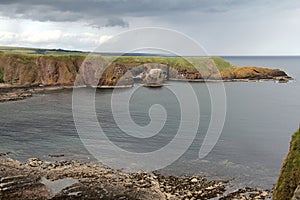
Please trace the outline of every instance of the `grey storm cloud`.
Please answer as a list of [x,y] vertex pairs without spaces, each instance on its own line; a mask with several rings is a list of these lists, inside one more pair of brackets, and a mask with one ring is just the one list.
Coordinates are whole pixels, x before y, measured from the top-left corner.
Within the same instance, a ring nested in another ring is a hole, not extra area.
[[69,21],[73,22],[78,21],[85,21],[96,26],[115,26],[128,27],[129,25],[128,18],[133,17],[154,17],[172,19],[176,21],[178,17],[188,13],[197,13],[212,14],[225,13],[234,10],[239,10],[243,9],[252,10],[247,14],[252,15],[256,12],[254,10],[263,8],[267,10],[271,8],[278,9],[288,8],[289,6],[292,8],[300,4],[298,0],[290,0],[286,1],[274,0],[198,0],[53,0],[49,1],[43,0],[0,0],[0,15],[11,18],[16,18],[29,19],[37,21],[51,21],[60,22]]
[[172,16],[176,16],[175,13],[184,13],[192,11],[212,13],[226,12],[231,9],[237,8],[242,5],[256,4],[252,2],[263,2],[267,3],[270,1],[264,0],[255,0],[251,1],[245,0],[218,0],[214,1],[208,0],[163,0],[159,1],[143,0],[53,0],[49,1],[39,0],[5,0],[0,2],[0,11],[3,16],[11,18],[20,18],[29,19],[37,21],[85,21],[90,24],[100,27],[105,26],[115,26],[128,27],[129,23],[123,18],[130,17],[149,17]]
[[[72,28],[73,24],[77,24],[83,29],[85,25],[92,28],[99,28],[99,32],[105,36],[110,36],[123,29],[123,28],[130,29],[148,26],[168,28],[177,30],[193,38],[206,47],[208,52],[212,52],[219,55],[223,53],[232,54],[238,53],[239,54],[270,54],[274,53],[281,54],[286,54],[289,52],[299,52],[299,35],[300,31],[299,20],[300,1],[298,0],[222,0],[47,0],[0,0],[0,18],[8,21],[12,19],[28,19],[33,21],[48,22],[67,22],[62,25],[55,28],[64,33],[68,25]],[[2,27],[3,33],[3,38],[14,38],[15,33],[5,33],[17,29],[7,23]],[[23,22],[18,20],[11,20],[17,24]],[[78,30],[70,31],[71,35]],[[22,32],[21,28],[15,32]],[[70,47],[74,43],[69,41]],[[57,42],[65,42],[65,39]]]
[[119,26],[124,27],[129,27],[129,26],[128,22],[127,22],[120,18],[109,18],[107,21],[106,25],[104,26],[109,27]]

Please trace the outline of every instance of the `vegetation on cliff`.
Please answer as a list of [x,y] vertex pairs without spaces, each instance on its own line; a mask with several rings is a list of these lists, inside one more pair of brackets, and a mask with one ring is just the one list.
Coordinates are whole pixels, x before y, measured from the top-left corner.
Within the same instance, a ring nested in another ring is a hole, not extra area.
[[275,188],[273,196],[274,200],[287,200],[291,199],[293,195],[295,190],[300,183],[300,129],[296,132],[295,132],[290,143],[290,147],[289,152],[285,160],[281,170],[280,175],[278,179],[277,184]]
[[192,71],[197,70],[208,70],[208,69],[213,67],[217,67],[219,71],[228,70],[232,70],[234,66],[220,57],[170,57],[148,56],[121,56],[119,57],[109,57],[109,60],[112,61],[119,63],[128,64],[135,64],[139,65],[141,64],[150,63],[163,64],[171,67],[177,70],[180,70],[184,68],[184,69]]
[[3,81],[8,84],[28,86],[33,85],[37,85],[41,84],[44,85],[67,84],[72,84],[74,81],[78,70],[81,63],[84,59],[84,56],[74,55],[43,55],[31,54],[33,55],[25,54],[18,54],[2,53],[0,56],[0,68],[3,72]]
[[[169,66],[173,73],[171,78],[175,78],[179,74],[183,74],[185,78],[191,79],[208,78],[213,75],[218,73],[218,71],[233,71],[233,66],[221,58],[215,57],[194,57],[190,58],[174,57],[140,56],[122,56],[118,57],[114,56],[107,56],[93,55],[88,57],[89,61],[85,63],[84,69],[80,72],[79,68],[80,68],[86,57],[86,55],[76,54],[49,54],[45,55],[35,54],[22,54],[6,52],[0,54],[0,68],[3,72],[3,81],[6,83],[18,85],[34,85],[73,84],[75,80],[77,73],[82,73],[83,76],[90,76],[98,70],[95,68],[101,66],[103,69],[108,63],[112,62],[102,75],[100,82],[101,85],[113,85],[128,71],[139,66],[142,68]],[[86,83],[86,77],[81,79]],[[88,82],[91,83],[90,79]]]
[[0,69],[0,83],[4,83],[3,76],[3,71],[4,70]]
[[82,52],[62,50],[54,50],[25,48],[5,47],[0,47],[0,82],[16,85],[28,86],[45,85],[73,85],[77,76],[79,85],[116,86],[116,84],[123,85],[132,85],[133,81],[133,77],[150,70],[152,68],[158,68],[163,69],[170,79],[186,79],[190,80],[197,79],[215,80],[254,79],[267,79],[272,80],[278,77],[287,77],[286,73],[280,70],[254,67],[238,67],[234,66],[220,57],[187,57],[141,56],[131,56],[101,55],[97,53],[89,54]]

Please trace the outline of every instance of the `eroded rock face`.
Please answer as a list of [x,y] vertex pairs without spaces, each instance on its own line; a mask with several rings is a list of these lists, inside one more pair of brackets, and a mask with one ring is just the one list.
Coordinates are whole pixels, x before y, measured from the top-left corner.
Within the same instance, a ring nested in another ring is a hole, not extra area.
[[71,84],[74,82],[80,62],[82,58],[78,57],[64,56],[58,56],[54,57],[50,56],[24,55],[2,55],[0,59],[0,69],[2,69],[4,73],[3,79],[6,83],[14,85],[30,86],[39,85],[62,85]]
[[235,67],[224,70],[219,73],[215,65],[210,59],[206,59],[204,68],[198,70],[192,67],[184,66],[169,66],[157,63],[124,63],[116,62],[110,63],[102,57],[88,57],[77,55],[28,55],[0,54],[0,70],[3,71],[3,79],[6,84],[25,86],[36,86],[73,85],[79,86],[83,85],[100,86],[133,85],[133,78],[143,73],[156,68],[161,69],[167,78],[176,79],[192,79],[227,80],[252,79],[256,80],[263,79],[273,79],[285,81],[289,79],[286,73],[280,70],[254,67]]
[[67,84],[71,84],[74,82],[79,67],[75,61],[70,57],[71,58],[61,59],[57,59],[49,57],[39,57],[36,61],[36,67],[33,66],[31,69],[35,75],[35,79],[31,81],[37,81],[37,83],[44,85]]
[[287,74],[284,72],[278,69],[259,68],[257,67],[235,67],[233,71],[231,72],[226,75],[230,77],[226,77],[224,73],[223,75],[225,76],[223,78],[227,78],[244,79],[271,79],[275,77],[287,77]]
[[98,85],[110,86],[114,86],[119,85],[117,86],[124,85],[132,85],[133,83],[133,76],[131,72],[125,64],[116,63],[112,63],[106,68],[105,69],[101,75],[98,75],[97,79],[99,80]]
[[74,85],[75,81],[77,86],[84,85],[90,85],[94,86],[103,85],[111,86],[124,84],[129,85],[133,83],[133,77],[129,70],[127,65],[124,64],[114,63],[108,66],[108,62],[99,56],[99,57],[91,59],[87,59],[83,56],[49,56],[27,55],[2,55],[0,59],[0,68],[4,73],[3,79],[5,83],[15,86],[44,86],[67,85]]

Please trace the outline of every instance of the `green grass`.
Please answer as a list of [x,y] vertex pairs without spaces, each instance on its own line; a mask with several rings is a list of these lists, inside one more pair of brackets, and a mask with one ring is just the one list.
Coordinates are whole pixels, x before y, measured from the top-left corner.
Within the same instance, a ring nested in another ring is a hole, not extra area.
[[274,200],[288,200],[292,198],[294,191],[297,187],[300,182],[300,130],[299,130],[292,135],[292,140],[290,144],[290,150],[285,160],[276,186],[274,192],[273,196]]
[[33,54],[46,55],[51,54],[56,55],[73,54],[82,54],[84,55],[88,53],[77,51],[66,50],[60,49],[51,49],[35,48],[17,47],[0,46],[0,52],[4,53],[15,54]]
[[[233,69],[233,66],[220,57],[174,57],[152,56],[118,56],[106,55],[102,57],[106,60],[111,62],[115,62],[123,64],[139,65],[147,63],[165,64],[173,68],[178,71],[184,69],[190,72],[196,72],[197,70],[201,72],[216,72],[216,68],[220,71],[229,71]],[[38,57],[42,56],[45,58],[61,60],[64,60],[68,62],[72,61],[72,59],[80,59],[84,60],[88,54],[90,58],[93,57],[99,57],[101,54],[89,54],[86,52],[75,51],[71,51],[59,49],[38,49],[34,48],[12,47],[0,47],[0,56],[17,56],[13,58],[18,58],[21,63],[26,64],[33,64],[34,60]]]
[[71,54],[49,54],[45,55],[35,54],[29,54],[13,53],[9,53],[5,52],[0,54],[0,58],[3,57],[10,57],[11,59],[18,60],[18,62],[20,62],[24,64],[30,64],[35,63],[35,60],[40,57],[42,57],[46,59],[53,59],[63,61],[71,61],[72,58],[79,58],[83,60],[85,57],[84,55],[80,54],[75,54],[77,53]]
[[4,83],[3,76],[3,72],[0,68],[0,83]]
[[220,71],[227,70],[231,70],[233,69],[233,65],[232,65],[228,62],[223,59],[224,58],[218,57],[212,57],[213,60],[216,65]]
[[169,57],[147,56],[122,56],[120,57],[106,57],[108,60],[113,61],[118,63],[129,64],[135,64],[137,65],[147,63],[151,63],[164,64],[174,68],[177,70],[179,70],[183,68],[189,70],[189,71],[204,70],[210,70],[216,67],[219,71],[228,70],[232,70],[233,66],[220,57]]

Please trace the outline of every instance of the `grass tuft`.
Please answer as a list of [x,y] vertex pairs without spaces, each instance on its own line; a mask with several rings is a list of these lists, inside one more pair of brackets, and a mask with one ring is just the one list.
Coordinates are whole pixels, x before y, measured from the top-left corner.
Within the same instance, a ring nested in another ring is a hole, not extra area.
[[4,83],[3,77],[4,73],[2,69],[0,69],[0,83]]

